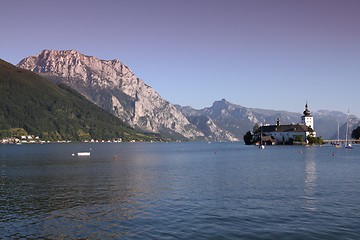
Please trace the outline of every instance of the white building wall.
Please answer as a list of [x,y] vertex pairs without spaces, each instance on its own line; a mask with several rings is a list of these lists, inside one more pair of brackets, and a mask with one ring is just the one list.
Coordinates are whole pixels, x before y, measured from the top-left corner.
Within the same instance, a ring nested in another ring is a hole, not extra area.
[[287,142],[291,139],[293,139],[296,137],[294,136],[301,135],[305,141],[307,137],[310,133],[308,132],[272,132],[268,134],[265,135],[272,136],[279,142]]
[[313,117],[308,117],[302,116],[302,123],[309,127],[312,127],[310,128],[314,129],[313,122]]

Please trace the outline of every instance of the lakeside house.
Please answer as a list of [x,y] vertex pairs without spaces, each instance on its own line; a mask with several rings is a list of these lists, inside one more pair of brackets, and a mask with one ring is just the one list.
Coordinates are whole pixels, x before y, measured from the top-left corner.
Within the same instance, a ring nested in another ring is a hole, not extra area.
[[29,135],[24,136],[23,134],[23,136],[13,137],[8,137],[0,139],[0,144],[12,144],[33,143],[45,143],[45,141],[42,141],[39,136]]
[[302,113],[304,114],[301,118],[301,122],[297,124],[293,124],[281,125],[278,117],[276,125],[270,125],[260,126],[257,132],[253,136],[253,142],[259,143],[260,141],[264,144],[268,145],[283,144],[301,144],[308,143],[308,136],[312,137],[316,137],[316,133],[314,130],[313,121],[313,117],[310,112],[308,108],[308,104],[306,103],[304,112]]

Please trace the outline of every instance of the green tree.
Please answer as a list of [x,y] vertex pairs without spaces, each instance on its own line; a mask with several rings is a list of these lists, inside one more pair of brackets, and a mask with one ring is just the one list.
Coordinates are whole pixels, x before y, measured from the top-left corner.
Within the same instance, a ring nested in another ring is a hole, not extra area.
[[358,127],[352,131],[352,138],[356,139],[360,139],[360,126]]
[[309,143],[309,144],[322,145],[324,143],[322,138],[320,137],[314,137],[308,136],[307,139]]
[[295,135],[294,140],[296,142],[303,142],[304,140],[302,135]]
[[28,135],[27,131],[26,131],[22,128],[12,128],[5,130],[1,130],[0,133],[0,137],[18,137],[18,138],[22,136],[26,136]]
[[249,130],[244,136],[243,138],[246,145],[250,145],[253,144],[252,137],[253,139],[253,135]]

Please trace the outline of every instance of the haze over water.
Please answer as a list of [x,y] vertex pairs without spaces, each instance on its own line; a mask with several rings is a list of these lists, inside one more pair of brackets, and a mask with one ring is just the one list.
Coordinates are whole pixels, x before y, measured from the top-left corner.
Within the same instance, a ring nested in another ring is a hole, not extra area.
[[[125,239],[303,239],[360,239],[360,189],[360,163],[358,146],[349,151],[332,147],[269,146],[262,150],[239,143],[112,143],[108,144],[55,144],[33,145],[0,145],[0,239],[24,238],[77,239],[81,238],[100,239],[110,238]],[[89,149],[93,150],[90,157],[72,157],[72,153]]]

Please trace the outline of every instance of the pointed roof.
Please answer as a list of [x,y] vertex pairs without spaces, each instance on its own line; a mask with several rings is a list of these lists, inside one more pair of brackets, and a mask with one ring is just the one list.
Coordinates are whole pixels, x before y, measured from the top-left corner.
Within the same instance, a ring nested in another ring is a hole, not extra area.
[[306,101],[305,109],[303,113],[305,117],[311,117],[311,114],[309,110],[308,109],[308,104]]

